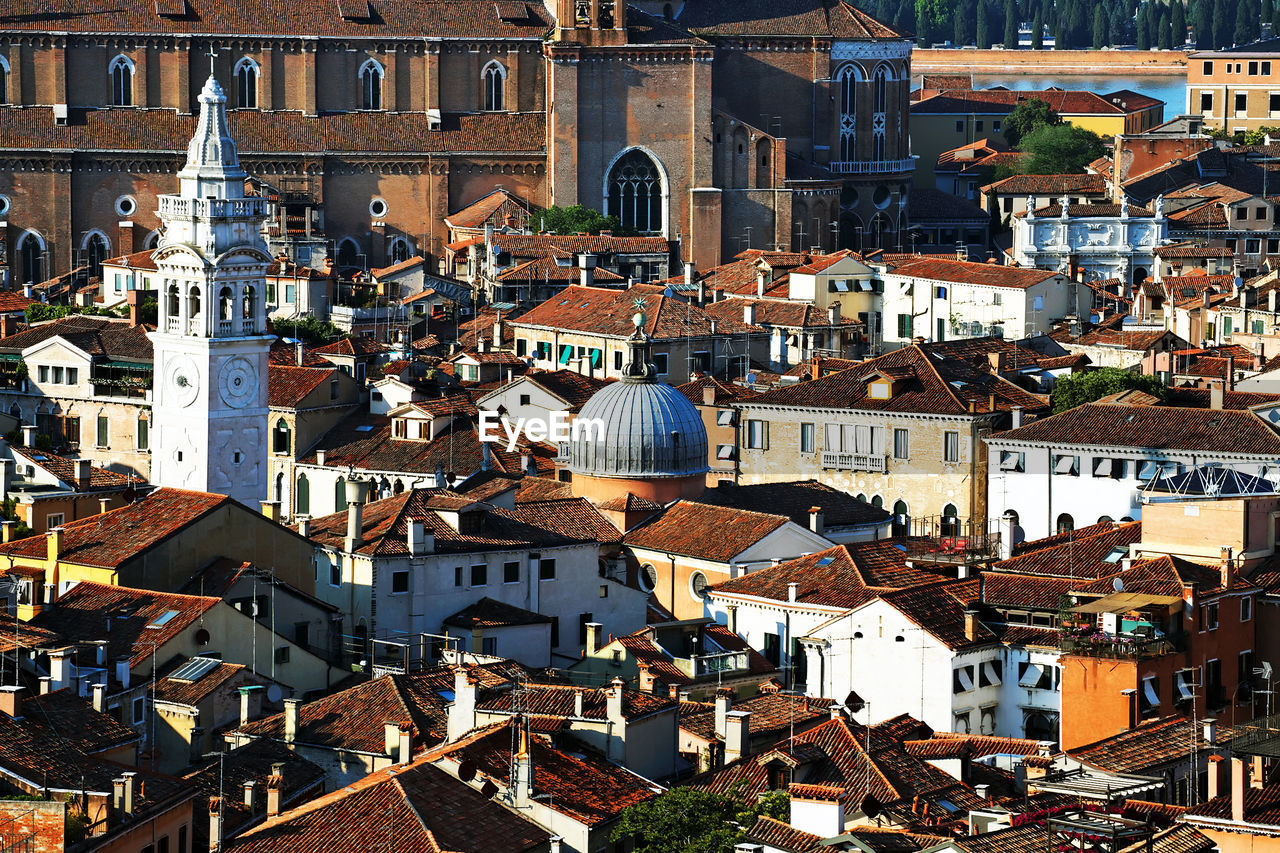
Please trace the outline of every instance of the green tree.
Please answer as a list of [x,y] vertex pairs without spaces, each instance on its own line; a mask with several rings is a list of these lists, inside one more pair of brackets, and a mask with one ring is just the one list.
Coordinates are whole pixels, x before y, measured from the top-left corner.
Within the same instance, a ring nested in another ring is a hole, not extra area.
[[922,33],[943,34],[947,33],[947,24],[950,23],[951,7],[947,0],[915,0],[915,15],[918,32]]
[[1032,37],[1031,46],[1033,50],[1039,50],[1043,49],[1043,17],[1041,12],[1037,10],[1032,23]]
[[1017,7],[1013,0],[1005,0],[1004,7],[1004,21],[1003,44],[1006,49],[1018,49],[1018,27],[1019,17]]
[[989,28],[989,16],[987,0],[977,0],[975,43],[978,48],[983,49],[991,48],[992,43]]
[[1170,22],[1170,16],[1162,3],[1159,8],[1158,16],[1155,18],[1156,24],[1156,42],[1161,49],[1169,50],[1172,46],[1172,40]]
[[1134,389],[1148,393],[1162,400],[1166,398],[1167,391],[1158,377],[1133,373],[1123,369],[1107,367],[1092,371],[1064,376],[1057,380],[1051,393],[1051,407],[1055,414],[1110,395]]
[[1100,4],[1095,7],[1093,19],[1092,36],[1092,46],[1095,50],[1103,48],[1107,43],[1108,24],[1106,12],[1102,4]]
[[1018,147],[1021,140],[1040,126],[1062,124],[1062,119],[1046,102],[1038,98],[1020,101],[1004,120],[1004,136],[1011,146]]
[[1172,0],[1171,25],[1172,48],[1181,48],[1186,41],[1187,35],[1187,24],[1185,7],[1182,0]]
[[1147,4],[1143,3],[1139,8],[1136,20],[1136,45],[1138,50],[1148,50],[1151,46],[1151,35],[1150,12]]
[[138,307],[138,321],[143,324],[156,325],[158,322],[158,302],[156,298],[146,298]]
[[1132,22],[1127,9],[1127,4],[1122,0],[1114,5],[1108,16],[1109,24],[1108,40],[1111,45],[1129,44],[1129,26]]
[[1261,12],[1258,0],[1239,0],[1236,10],[1233,40],[1234,44],[1246,44],[1255,41],[1260,35],[1260,18]]
[[752,805],[745,805],[734,797],[712,792],[683,787],[669,789],[662,796],[625,808],[611,834],[611,840],[617,843],[633,837],[636,841],[635,853],[728,853],[761,814],[785,820],[789,799],[784,792],[773,792]]
[[538,223],[537,231],[549,230],[557,234],[565,235],[583,232],[594,234],[602,230],[620,231],[621,227],[617,217],[602,215],[599,211],[580,205],[574,205],[564,208],[554,205],[535,214]]
[[313,345],[328,343],[348,336],[330,322],[320,320],[313,316],[308,315],[296,319],[278,320],[273,321],[273,332],[279,336],[299,339]]
[[1018,149],[1029,155],[1018,162],[1019,171],[1026,174],[1068,174],[1083,173],[1086,165],[1102,156],[1105,152],[1102,138],[1091,131],[1068,124],[1039,126],[1023,137]]
[[1229,45],[1231,28],[1228,5],[1224,0],[1214,0],[1212,18],[1212,48],[1217,49]]

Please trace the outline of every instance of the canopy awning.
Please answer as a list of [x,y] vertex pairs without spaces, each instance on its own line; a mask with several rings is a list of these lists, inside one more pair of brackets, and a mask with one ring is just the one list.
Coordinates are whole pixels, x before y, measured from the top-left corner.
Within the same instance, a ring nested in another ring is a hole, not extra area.
[[1180,606],[1171,608],[1178,611],[1183,600],[1178,596],[1117,592],[1072,608],[1076,613],[1125,613],[1153,605],[1172,606],[1176,604]]

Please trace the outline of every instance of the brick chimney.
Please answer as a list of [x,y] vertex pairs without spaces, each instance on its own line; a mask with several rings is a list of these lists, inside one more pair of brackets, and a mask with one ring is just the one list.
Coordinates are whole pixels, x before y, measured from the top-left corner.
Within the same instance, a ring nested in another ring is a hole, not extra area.
[[821,536],[825,534],[824,510],[819,506],[814,506],[809,509],[809,526],[812,532]]
[[0,688],[0,712],[11,718],[18,719],[23,716],[22,699],[22,692],[24,688],[20,686],[7,685]]
[[1245,799],[1248,789],[1244,761],[1239,758],[1230,758],[1231,792],[1231,818],[1234,823],[1243,823],[1245,819]]
[[78,490],[87,490],[91,487],[92,465],[91,460],[85,459],[77,459],[75,462],[75,485]]
[[283,763],[272,764],[272,773],[267,779],[267,817],[273,817],[279,815],[281,807],[281,796]]
[[300,720],[300,708],[303,700],[295,698],[284,699],[284,740],[286,744],[291,745],[296,741]]
[[746,711],[729,711],[726,715],[724,741],[724,756],[725,764],[734,761],[749,754],[750,726],[751,713]]
[[1229,589],[1233,586],[1235,579],[1235,569],[1234,565],[1233,552],[1231,546],[1222,546],[1220,550],[1220,582],[1223,589]]
[[725,738],[727,730],[727,720],[732,704],[733,691],[729,688],[717,688],[714,699],[714,733],[717,737]]
[[1126,699],[1128,705],[1127,710],[1127,729],[1130,730],[1137,728],[1140,719],[1139,712],[1139,706],[1138,691],[1132,687],[1121,691],[1121,693]]
[[210,797],[208,810],[209,818],[209,849],[211,853],[217,853],[222,847],[222,802],[221,797]]
[[1225,771],[1222,765],[1226,760],[1222,756],[1212,755],[1207,759],[1207,799],[1214,799],[1226,793],[1223,786]]
[[964,612],[964,628],[966,639],[972,641],[977,640],[978,628],[978,610],[971,608],[966,608]]

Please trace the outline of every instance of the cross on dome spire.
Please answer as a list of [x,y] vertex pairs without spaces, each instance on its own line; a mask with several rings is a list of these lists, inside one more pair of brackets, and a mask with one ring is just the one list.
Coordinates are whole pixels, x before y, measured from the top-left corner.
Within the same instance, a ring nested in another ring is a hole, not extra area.
[[622,372],[622,381],[634,383],[653,383],[656,379],[656,368],[652,361],[650,351],[650,339],[643,329],[647,319],[644,309],[647,307],[644,299],[637,297],[633,303],[636,309],[632,321],[635,331],[628,339],[629,359]]

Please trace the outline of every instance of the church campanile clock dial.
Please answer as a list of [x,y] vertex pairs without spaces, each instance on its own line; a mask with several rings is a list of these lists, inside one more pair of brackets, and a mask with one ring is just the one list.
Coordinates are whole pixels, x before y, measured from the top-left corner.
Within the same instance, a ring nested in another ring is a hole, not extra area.
[[233,356],[223,362],[219,377],[220,393],[223,403],[233,408],[243,408],[253,403],[256,398],[259,381],[252,362],[243,356]]

